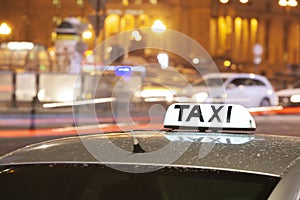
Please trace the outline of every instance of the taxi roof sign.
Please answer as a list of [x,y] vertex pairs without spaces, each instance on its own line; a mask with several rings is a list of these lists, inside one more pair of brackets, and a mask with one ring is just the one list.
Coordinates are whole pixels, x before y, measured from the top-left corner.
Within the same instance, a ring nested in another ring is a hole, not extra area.
[[257,128],[254,120],[252,116],[246,108],[240,105],[228,104],[204,104],[176,103],[171,105],[170,105],[166,113],[164,121],[164,127],[174,129],[189,129],[203,131],[209,130],[213,130],[233,132],[253,131]]

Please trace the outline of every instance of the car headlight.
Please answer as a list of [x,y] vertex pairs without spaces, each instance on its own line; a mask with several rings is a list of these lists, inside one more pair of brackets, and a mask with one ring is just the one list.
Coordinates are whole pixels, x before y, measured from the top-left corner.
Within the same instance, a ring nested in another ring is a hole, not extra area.
[[141,91],[140,95],[147,101],[159,101],[163,99],[168,102],[172,102],[174,98],[174,95],[172,91],[165,89],[146,89],[142,91]]
[[204,102],[208,97],[208,93],[206,92],[202,92],[198,93],[194,95],[194,100],[195,98],[196,102]]
[[290,101],[294,103],[299,103],[300,101],[300,95],[293,95],[290,97]]

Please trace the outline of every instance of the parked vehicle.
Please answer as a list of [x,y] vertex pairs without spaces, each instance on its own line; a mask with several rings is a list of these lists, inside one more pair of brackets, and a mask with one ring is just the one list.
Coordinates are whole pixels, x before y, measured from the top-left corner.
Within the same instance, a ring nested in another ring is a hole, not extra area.
[[271,84],[267,78],[261,75],[250,73],[214,73],[205,75],[204,75],[202,80],[194,84],[193,89],[194,89],[194,93],[192,97],[193,101],[200,102],[200,103],[204,102],[221,103],[230,103],[239,104],[248,107],[273,106],[278,105],[278,98]]

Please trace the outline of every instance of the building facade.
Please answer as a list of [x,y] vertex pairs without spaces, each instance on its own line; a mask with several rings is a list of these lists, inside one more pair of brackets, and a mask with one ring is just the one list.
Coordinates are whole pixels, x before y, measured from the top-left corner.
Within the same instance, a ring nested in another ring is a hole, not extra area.
[[[281,73],[298,73],[298,67],[300,63],[300,23],[299,18],[300,6],[292,7],[282,7],[278,5],[278,1],[270,0],[251,0],[247,3],[242,3],[238,0],[231,0],[227,3],[222,3],[218,0],[189,0],[185,1],[177,0],[106,0],[105,12],[100,10],[98,14],[106,14],[103,30],[96,39],[92,25],[90,28],[94,34],[92,38],[85,41],[91,49],[96,42],[121,32],[137,28],[150,27],[157,18],[162,21],[167,28],[176,30],[189,36],[201,44],[216,61],[221,70],[228,71],[253,71],[270,75]],[[55,29],[66,17],[76,17],[84,23],[90,24],[89,16],[96,14],[94,4],[97,0],[55,0],[39,1],[35,0],[7,1],[1,0],[0,17],[0,23],[5,22],[12,27],[12,33],[1,37],[1,42],[14,41],[29,41],[50,47],[54,45],[55,39]]]

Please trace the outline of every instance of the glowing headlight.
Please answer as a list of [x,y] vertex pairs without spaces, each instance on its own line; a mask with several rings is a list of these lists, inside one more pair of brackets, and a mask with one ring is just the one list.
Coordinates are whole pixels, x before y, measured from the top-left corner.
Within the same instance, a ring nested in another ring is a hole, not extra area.
[[293,95],[290,97],[290,101],[294,103],[299,103],[300,101],[300,95]]
[[159,99],[163,98],[168,102],[172,102],[174,98],[174,96],[172,92],[168,90],[160,89],[146,89],[141,92],[141,97],[145,98],[146,99],[152,99],[151,101],[155,99]]
[[267,90],[267,94],[270,95],[274,94],[273,93],[273,91],[271,90]]
[[62,90],[58,92],[55,99],[58,101],[66,102],[70,101],[74,101],[74,96],[73,91],[67,90]]
[[39,100],[44,100],[45,98],[45,89],[41,89],[40,91],[39,89],[38,95],[37,95]]
[[208,95],[208,93],[206,92],[201,92],[196,94],[195,93],[194,97],[197,102],[203,102],[207,99]]

